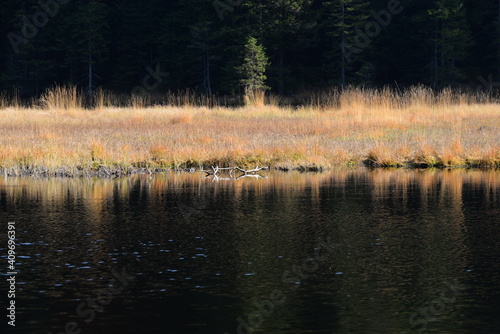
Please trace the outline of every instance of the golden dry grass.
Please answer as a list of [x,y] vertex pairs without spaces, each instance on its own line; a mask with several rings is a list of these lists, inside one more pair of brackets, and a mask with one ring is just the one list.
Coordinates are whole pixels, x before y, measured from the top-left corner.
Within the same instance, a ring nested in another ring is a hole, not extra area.
[[316,168],[365,162],[377,165],[461,166],[465,165],[500,166],[500,105],[478,95],[467,95],[445,90],[437,95],[422,86],[400,93],[395,93],[387,89],[380,90],[350,89],[343,92],[335,91],[312,99],[312,103],[296,108],[278,105],[279,97],[269,97],[266,105],[231,108],[194,106],[192,97],[186,96],[186,106],[145,106],[146,100],[134,98],[129,107],[112,107],[101,92],[94,109],[84,109],[76,90],[71,88],[50,90],[34,105],[26,107],[6,102],[0,103],[0,167],[8,168],[47,167],[94,168],[99,165],[187,167],[216,164],[220,166],[236,164],[244,166],[267,165],[272,167],[291,168],[297,167]]

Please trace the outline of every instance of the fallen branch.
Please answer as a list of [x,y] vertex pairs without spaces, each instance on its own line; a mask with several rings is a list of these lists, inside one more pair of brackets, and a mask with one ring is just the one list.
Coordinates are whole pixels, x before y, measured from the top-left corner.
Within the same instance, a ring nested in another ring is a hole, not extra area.
[[232,181],[237,180],[243,178],[266,178],[268,177],[256,174],[243,174],[237,177],[231,176],[233,177],[219,177],[221,176],[211,174],[204,177],[207,178],[211,178],[213,182],[214,181],[227,181],[231,180]]
[[236,169],[244,173],[244,174],[255,173],[262,170],[266,170],[269,168],[267,167],[263,167],[259,168],[258,166],[257,168],[250,170],[245,170],[241,168],[237,167],[234,167],[234,169]]
[[204,172],[208,175],[206,176],[212,175],[217,176],[217,174],[220,174],[220,171],[227,170],[229,171],[229,175],[233,177],[232,172],[236,170],[242,172],[244,177],[245,176],[251,176],[248,174],[254,174],[262,170],[267,170],[270,168],[266,167],[257,167],[253,169],[249,170],[246,170],[237,166],[233,167],[230,167],[220,168],[217,166],[211,166],[211,170],[200,170],[200,172]]

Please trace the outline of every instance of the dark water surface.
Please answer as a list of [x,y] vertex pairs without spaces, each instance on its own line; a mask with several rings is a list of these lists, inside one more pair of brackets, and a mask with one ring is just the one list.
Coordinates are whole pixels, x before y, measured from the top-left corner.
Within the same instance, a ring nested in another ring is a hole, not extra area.
[[2,328],[14,333],[251,333],[500,333],[500,171],[456,170],[386,170],[348,169],[326,174],[272,173],[265,179],[248,178],[232,181],[201,179],[199,174],[171,174],[152,177],[142,176],[112,180],[0,178],[0,207],[3,230],[0,248],[3,276],[7,270],[7,221],[15,222],[17,243],[16,328],[7,328],[6,280],[2,286]]

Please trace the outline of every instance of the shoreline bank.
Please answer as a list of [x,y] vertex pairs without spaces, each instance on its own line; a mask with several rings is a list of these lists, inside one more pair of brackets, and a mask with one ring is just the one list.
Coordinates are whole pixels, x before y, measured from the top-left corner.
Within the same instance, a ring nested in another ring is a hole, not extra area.
[[[144,167],[130,167],[102,165],[96,168],[89,168],[71,167],[63,166],[58,168],[36,167],[18,167],[0,168],[0,176],[7,177],[61,178],[114,178],[125,177],[135,175],[157,175],[171,173],[199,173],[205,176],[214,176],[211,174],[207,174],[206,170],[194,167],[186,168],[173,168],[152,166]],[[260,175],[264,175],[270,172],[279,172],[286,173],[290,172],[311,173],[322,173],[344,168],[388,169],[424,170],[437,169],[445,170],[450,169],[481,170],[495,170],[500,169],[500,164],[492,165],[465,165],[455,166],[435,165],[431,166],[423,164],[389,165],[381,165],[365,162],[360,164],[349,164],[326,167],[318,166],[308,166],[270,167],[266,170],[260,171],[255,174]],[[242,172],[233,174],[223,173],[222,176],[230,176],[235,179],[243,174]]]

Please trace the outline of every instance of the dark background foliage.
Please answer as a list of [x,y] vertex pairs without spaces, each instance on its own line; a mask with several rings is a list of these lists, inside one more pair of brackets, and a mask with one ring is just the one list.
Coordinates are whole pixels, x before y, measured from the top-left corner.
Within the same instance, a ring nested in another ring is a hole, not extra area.
[[[377,87],[388,85],[399,87],[422,84],[437,88],[448,86],[488,89],[500,85],[500,0],[400,0],[401,12],[387,17],[388,7],[397,4],[396,0],[155,0],[73,0],[9,0],[0,5],[0,55],[0,90],[11,91],[15,87],[23,97],[35,97],[54,84],[74,84],[89,92],[99,87],[118,93],[129,94],[147,78],[148,90],[160,92],[189,89],[207,93],[234,94],[242,92],[239,74],[235,69],[242,64],[244,43],[252,35],[264,46],[270,61],[266,83],[274,92],[287,95],[324,89],[332,86],[359,85]],[[155,79],[154,71],[169,72]]]

